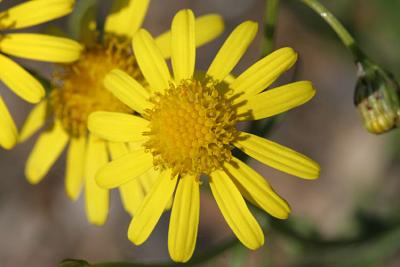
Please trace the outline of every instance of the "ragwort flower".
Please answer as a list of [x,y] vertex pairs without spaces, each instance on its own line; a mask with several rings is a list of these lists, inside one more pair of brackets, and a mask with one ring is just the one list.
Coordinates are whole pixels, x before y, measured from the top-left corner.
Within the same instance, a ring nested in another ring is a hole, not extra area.
[[[71,64],[61,66],[61,70],[54,73],[53,84],[54,88],[47,99],[37,105],[28,118],[21,133],[21,142],[28,138],[45,124],[46,118],[51,117],[51,127],[41,134],[30,155],[26,167],[26,175],[29,182],[35,185],[42,180],[68,143],[66,174],[65,184],[67,195],[74,200],[78,198],[83,187],[85,191],[86,214],[90,223],[100,225],[104,223],[108,215],[109,205],[109,191],[99,187],[95,182],[94,177],[97,169],[109,161],[109,157],[116,158],[128,153],[131,148],[135,148],[136,144],[125,142],[109,142],[88,133],[87,128],[87,119],[90,113],[99,110],[119,112],[130,114],[134,112],[130,107],[119,100],[104,88],[102,81],[106,74],[114,68],[120,68],[139,81],[143,82],[144,78],[136,63],[136,59],[131,50],[131,37],[140,27],[148,8],[150,0],[138,0],[122,1],[118,0],[113,2],[112,12],[105,21],[104,38],[100,42],[96,39],[89,40],[85,39],[85,48],[79,60]],[[133,214],[152,184],[151,177],[128,183],[120,188],[123,205],[128,212]],[[196,45],[201,45],[213,39],[223,31],[223,22],[220,16],[211,14],[200,17],[196,20],[196,31],[200,37]],[[170,32],[166,32],[157,38],[158,45],[163,48],[163,57],[170,57],[169,45]],[[95,37],[96,26],[94,22],[88,25],[90,30],[84,37],[91,36]]]
[[[10,8],[7,10],[0,12],[0,80],[12,90],[17,95],[29,103],[37,103],[45,96],[45,91],[41,84],[27,71],[7,56],[8,55],[29,59],[51,62],[72,62],[78,58],[81,48],[79,44],[71,40],[41,34],[25,33],[8,33],[7,30],[13,30],[20,29],[36,25],[61,17],[71,12],[74,4],[74,0],[39,0],[35,1],[28,1]],[[0,146],[6,149],[10,149],[17,143],[17,129],[4,101],[0,94]]]
[[198,78],[194,75],[196,51],[195,45],[194,14],[189,10],[181,10],[175,17],[171,25],[172,77],[160,50],[149,33],[141,28],[133,39],[133,48],[139,66],[149,86],[150,91],[122,70],[114,70],[105,77],[105,85],[118,99],[143,116],[111,112],[96,112],[89,115],[88,127],[92,133],[111,141],[135,142],[141,145],[134,151],[109,163],[100,169],[96,176],[97,183],[104,188],[114,188],[143,177],[153,177],[156,181],[133,217],[128,232],[128,238],[137,245],[142,244],[150,235],[169,201],[173,197],[172,211],[170,219],[168,245],[170,255],[174,261],[185,262],[189,260],[194,251],[198,229],[200,197],[199,190],[201,175],[207,175],[213,195],[227,223],[241,242],[250,249],[256,249],[264,243],[264,236],[261,228],[247,207],[244,198],[277,218],[287,218],[290,209],[286,202],[278,196],[261,176],[246,164],[233,156],[231,152],[234,146],[260,162],[301,178],[314,179],[319,176],[319,165],[305,156],[271,141],[236,129],[236,124],[241,121],[262,119],[288,110],[304,103],[314,96],[315,91],[309,81],[301,81],[285,85],[263,92],[282,73],[295,63],[297,56],[291,48],[282,48],[258,61],[227,85],[223,82],[238,62],[256,35],[257,23],[249,21],[240,24],[228,37],[208,69],[205,78]]

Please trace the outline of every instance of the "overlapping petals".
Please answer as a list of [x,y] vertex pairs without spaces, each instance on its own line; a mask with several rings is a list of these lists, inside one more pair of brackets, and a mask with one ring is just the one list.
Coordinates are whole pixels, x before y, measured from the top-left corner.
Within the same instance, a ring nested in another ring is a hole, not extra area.
[[[44,100],[33,109],[23,127],[19,139],[20,143],[27,140],[48,122],[51,128],[41,134],[28,160],[26,171],[27,178],[32,183],[37,183],[43,179],[66,146],[67,148],[67,160],[65,186],[67,194],[72,200],[76,200],[84,189],[88,221],[99,226],[105,222],[108,212],[108,188],[120,187],[121,196],[124,207],[130,214],[134,214],[147,193],[153,186],[158,176],[154,174],[151,157],[143,152],[142,145],[148,138],[142,133],[147,130],[148,122],[141,117],[118,113],[108,112],[92,114],[88,127],[93,133],[89,135],[77,136],[62,128],[65,123],[61,118],[52,118],[54,114],[49,107],[49,100]],[[156,41],[162,48],[157,47],[156,42],[147,32],[139,31],[145,17],[150,0],[114,0],[110,14],[106,18],[104,31],[107,35],[129,40],[137,33],[138,44],[134,47],[137,61],[147,70],[139,74],[151,81],[150,87],[133,79],[118,69],[114,70],[105,77],[98,77],[104,81],[104,86],[126,105],[141,115],[151,108],[150,95],[155,91],[161,91],[167,88],[172,77],[163,58],[171,56],[171,40],[173,35],[171,31],[164,32]],[[68,39],[37,34],[13,33],[3,36],[0,42],[0,51],[13,56],[51,62],[68,63],[78,59],[82,50],[82,46]],[[66,14],[72,10],[74,0],[38,0],[29,2],[9,10],[8,18],[5,22],[15,28],[24,27]],[[192,41],[193,45],[192,52],[195,52],[195,45],[200,46],[216,38],[223,31],[224,25],[221,15],[210,14],[191,20]],[[10,61],[6,69],[15,68],[20,74],[14,77],[1,70],[3,81],[13,87],[13,91],[28,101],[34,103],[39,102],[44,95],[44,90],[38,82],[28,85],[29,73],[17,69],[18,65]],[[107,168],[99,168],[111,159],[116,161],[122,172],[137,169],[134,176],[124,177],[106,172]],[[17,141],[11,141],[12,126],[6,137],[0,139],[0,145]],[[133,159],[135,154],[137,164],[132,167],[125,164],[127,158]],[[88,20],[91,32],[96,30],[95,20]],[[94,179],[95,173],[100,169],[104,178]],[[170,197],[165,208],[171,207],[172,202]],[[199,37],[194,44],[194,31]],[[31,11],[40,8],[38,12]],[[80,40],[85,44],[87,40]],[[193,73],[194,59],[191,74]],[[91,42],[97,42],[92,38]],[[120,177],[125,179],[114,179]]]
[[[160,173],[154,173],[153,157],[149,152],[139,148],[138,150],[109,163],[97,173],[98,184],[108,189],[136,180],[151,169],[156,181],[138,210],[129,227],[128,236],[131,241],[138,245],[146,240],[155,226],[169,198],[173,196],[172,210],[169,229],[168,247],[171,258],[175,261],[184,262],[189,260],[194,251],[199,217],[199,175],[188,175],[173,176],[168,168]],[[236,106],[239,120],[249,120],[260,119],[281,113],[305,103],[315,95],[315,90],[309,81],[301,81],[266,90],[280,75],[295,63],[298,55],[290,48],[282,48],[258,61],[235,79],[230,74],[250,45],[257,32],[257,24],[249,21],[239,25],[226,40],[208,69],[207,76],[217,83],[229,79],[229,88]],[[141,86],[137,81],[118,70],[112,71],[105,80],[106,88],[123,102],[139,113],[151,107],[148,100],[156,93],[162,93],[173,84],[178,84],[193,78],[196,53],[197,31],[193,13],[189,10],[181,10],[174,18],[171,28],[171,54],[172,76],[163,57],[165,53],[157,47],[157,43],[165,43],[164,36],[155,41],[146,30],[139,30],[133,37],[133,47],[138,63],[149,86],[149,91]],[[238,159],[234,158],[223,163],[223,167],[210,173],[210,186],[215,199],[227,223],[241,242],[250,249],[256,249],[263,245],[264,237],[261,227],[248,208],[245,199],[277,218],[286,219],[291,211],[289,206],[256,171]],[[319,165],[304,155],[266,139],[242,132],[232,144],[254,158],[267,165],[304,179],[316,179],[319,175]],[[137,130],[146,126],[134,127],[136,118],[133,114],[120,120],[121,125],[127,122],[123,127],[101,118],[104,114],[97,112],[89,120],[89,127],[92,132],[114,141],[117,135],[106,129],[107,125],[117,129],[120,135],[119,141],[129,141],[137,134]]]
[[66,15],[72,11],[75,1],[76,0],[36,0],[34,1],[27,1],[0,13],[2,29],[0,27],[0,30],[9,29],[19,29],[40,24]]
[[[31,74],[15,62],[4,55],[6,54],[23,58],[52,62],[60,62],[64,63],[74,61],[79,58],[82,48],[77,42],[64,38],[50,36],[41,34],[23,33],[6,33],[2,32],[12,29],[19,29],[40,24],[66,15],[72,11],[75,0],[38,0],[34,1],[28,1],[10,8],[0,13],[0,30],[2,33],[0,40],[0,52],[5,54],[0,54],[0,80],[12,90],[17,95],[28,102],[33,103],[38,103],[45,95],[45,91],[41,83],[34,78]],[[0,117],[0,126],[5,129],[0,141],[0,146],[8,149],[13,147],[16,143],[17,139],[17,131],[9,112],[4,103],[2,103]],[[35,117],[35,123],[30,119],[29,131],[34,130],[37,120]],[[21,139],[23,139],[28,135],[25,131]]]

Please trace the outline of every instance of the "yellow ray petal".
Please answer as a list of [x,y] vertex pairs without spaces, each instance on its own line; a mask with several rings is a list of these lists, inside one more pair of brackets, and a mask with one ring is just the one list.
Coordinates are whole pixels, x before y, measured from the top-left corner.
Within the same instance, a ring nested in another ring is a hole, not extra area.
[[199,220],[200,198],[199,187],[199,183],[196,179],[196,177],[190,176],[186,176],[179,180],[173,203],[172,211],[170,220],[168,236],[168,247],[169,253],[172,259],[177,262],[187,262],[191,257],[194,251],[196,242]]
[[[146,172],[144,174],[137,178],[137,180],[141,186],[143,190],[144,195],[146,196],[150,191],[159,177],[159,173],[160,172],[156,171],[153,167]],[[167,210],[169,210],[171,208],[172,204],[172,197],[165,208]]]
[[250,156],[267,165],[282,171],[304,179],[315,179],[319,177],[320,169],[318,163],[303,155],[293,150],[263,138],[247,133],[241,132],[235,146],[237,147]]
[[222,81],[229,74],[239,61],[249,46],[256,35],[258,27],[258,23],[250,21],[246,21],[235,28],[227,39],[222,46],[208,69],[207,74],[212,77],[216,80]]
[[[151,168],[135,180],[136,181],[138,182],[140,187],[142,191],[143,197],[138,203],[139,204],[138,208],[142,202],[143,201],[145,196],[150,192],[151,188],[152,188],[159,177],[159,171],[158,171],[153,168]],[[169,203],[170,205],[170,202],[168,202],[167,207]]]
[[73,8],[75,0],[37,0],[35,1],[27,1],[24,3],[15,6],[7,10],[0,13],[1,22],[5,27],[7,29],[18,29],[36,25],[61,17],[71,12]]
[[[144,200],[144,194],[142,189],[140,186],[139,181],[140,180],[136,179],[122,185],[119,187],[120,191],[121,199],[124,209],[131,215],[133,216],[138,208],[140,203]],[[131,152],[125,143],[117,142],[108,142],[108,146],[112,159],[114,160],[125,155]]]
[[160,173],[153,168],[152,168],[142,175],[137,179],[142,187],[145,195],[147,195],[151,190],[151,189],[158,178],[159,174]]
[[99,168],[106,164],[108,162],[108,158],[106,144],[104,141],[92,135],[89,135],[86,153],[85,158],[84,177],[85,183],[85,205],[87,218],[90,223],[96,225],[103,225],[107,219],[109,207],[109,194],[108,190],[101,188],[96,184],[95,179],[95,175]]
[[168,201],[166,206],[165,209],[166,211],[171,209],[173,202],[173,197],[171,197],[169,201]]
[[195,42],[195,20],[194,15],[192,11],[188,9],[185,9],[178,12],[175,16],[172,22],[171,29],[171,44],[172,56],[171,60],[174,74],[175,81],[179,82],[179,81],[192,78],[195,66],[196,49]]
[[277,50],[263,58],[258,61],[250,67],[240,75],[231,83],[230,87],[234,89],[235,93],[241,94],[241,96],[236,102],[244,99],[241,97],[246,97],[253,96],[264,90],[274,82],[282,73],[286,71],[294,65],[297,59],[297,54],[292,48],[286,47]]
[[218,170],[211,174],[210,186],[214,197],[226,221],[234,233],[242,243],[244,245],[250,249],[256,249],[263,245],[264,241],[264,235],[260,226],[249,210],[244,200],[239,191],[226,173],[223,171]]
[[88,127],[89,131],[99,137],[103,138],[109,141],[120,142],[130,142],[139,141],[147,138],[142,134],[146,130],[149,123],[148,121],[140,117],[129,114],[113,112],[107,112],[100,111],[91,113],[88,119]]
[[0,129],[1,127],[0,134],[0,146],[6,149],[10,149],[16,144],[17,140],[17,129],[11,116],[6,105],[3,100],[3,99],[0,94]]
[[130,152],[126,144],[122,142],[108,142],[107,144],[112,160],[114,160],[123,156],[130,153]]
[[254,204],[273,216],[282,219],[287,219],[290,209],[286,201],[279,197],[265,179],[245,163],[235,158],[233,158],[232,162],[224,164],[224,168],[236,185],[243,196]]
[[28,158],[25,170],[25,174],[29,182],[33,184],[40,182],[60,155],[68,141],[69,137],[62,127],[60,122],[56,121],[52,129],[41,134],[38,139],[33,149]]
[[[307,102],[314,96],[316,92],[310,81],[299,81],[268,90],[267,91],[250,97],[243,105],[238,105],[238,113],[241,120],[256,120],[261,119],[279,114],[301,105]],[[240,114],[247,114],[241,117]]]
[[138,177],[144,173],[148,170],[153,166],[153,158],[151,154],[146,152],[142,149],[130,153],[119,158],[109,163],[104,166],[97,172],[96,179],[98,185],[104,188],[112,188],[117,187],[130,181]]
[[121,198],[125,211],[129,213],[132,217],[135,215],[140,205],[144,200],[145,196],[142,188],[141,188],[138,180],[134,180],[122,185],[119,187]]
[[32,103],[37,103],[45,96],[45,91],[42,85],[28,72],[12,60],[0,54],[0,78],[13,92],[26,101]]
[[172,195],[175,188],[176,183],[178,179],[177,177],[172,177],[171,171],[163,171],[150,192],[146,197],[138,209],[136,214],[131,222],[129,226],[128,233],[128,237],[134,244],[139,245],[146,241],[149,236],[157,223],[163,212],[169,200]]
[[29,114],[23,126],[19,136],[19,140],[17,140],[21,143],[25,141],[38,131],[41,127],[43,127],[47,118],[47,110],[48,106],[47,104],[47,100],[43,100],[43,101],[36,105]]
[[107,16],[105,24],[105,32],[112,33],[128,37],[132,37],[136,31],[140,28],[147,12],[148,7],[150,0],[114,0],[112,8],[111,13]]
[[82,188],[83,183],[85,162],[86,148],[86,137],[72,137],[68,149],[66,165],[66,170],[65,187],[67,195],[71,200],[75,200],[78,198]]
[[224,79],[224,82],[228,84],[229,85],[235,80],[235,76],[234,76],[231,74],[227,75]]
[[128,144],[128,147],[131,152],[132,150],[132,152],[142,148],[144,143],[148,140],[144,139],[143,141],[133,142],[126,143]]
[[146,30],[142,29],[135,34],[132,42],[135,55],[139,66],[143,74],[150,86],[152,90],[162,91],[169,88],[169,83],[171,79],[170,73],[167,65],[162,55],[160,50],[157,46],[152,36]]
[[117,97],[120,101],[124,103],[137,112],[143,114],[145,109],[151,108],[150,102],[148,101],[149,97],[149,92],[139,83],[125,72],[117,69],[114,69],[105,76],[104,81],[104,86]]
[[[195,39],[196,47],[199,47],[215,39],[223,32],[224,28],[224,22],[221,16],[216,14],[206,14],[208,15],[201,16],[195,19]],[[157,45],[160,49],[164,58],[169,58],[171,55],[171,32],[167,31],[155,38]]]
[[72,40],[64,38],[45,35],[41,34],[23,33],[6,34],[0,41],[0,51],[18,57],[36,60],[51,62],[65,63],[74,61],[78,59],[82,48],[80,44]]

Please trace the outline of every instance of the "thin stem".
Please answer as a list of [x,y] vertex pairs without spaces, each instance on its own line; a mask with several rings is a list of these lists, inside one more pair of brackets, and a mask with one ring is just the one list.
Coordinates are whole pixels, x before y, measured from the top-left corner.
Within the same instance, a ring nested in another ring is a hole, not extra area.
[[347,30],[330,11],[317,0],[299,0],[306,5],[314,11],[320,16],[328,23],[338,36],[344,45],[349,49],[352,54],[355,61],[358,62],[362,60],[365,57],[362,51],[358,47],[354,39],[351,35]]
[[278,15],[280,0],[267,0],[266,3],[264,31],[262,54],[264,56],[272,52],[272,51],[274,47],[276,34],[276,27],[278,19]]

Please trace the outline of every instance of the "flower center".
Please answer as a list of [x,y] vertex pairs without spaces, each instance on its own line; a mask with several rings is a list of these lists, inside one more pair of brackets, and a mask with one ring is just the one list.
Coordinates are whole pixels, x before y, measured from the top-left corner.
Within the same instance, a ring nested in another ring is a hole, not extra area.
[[221,168],[223,163],[231,159],[232,143],[237,136],[238,132],[235,127],[237,121],[236,114],[236,109],[228,98],[218,90],[215,83],[208,81],[202,82],[194,80],[187,80],[176,86],[172,86],[162,94],[158,94],[151,100],[155,106],[146,115],[150,122],[149,140],[144,145],[153,155],[155,165],[163,169],[169,168],[173,170],[175,174],[190,174],[198,176],[202,174],[208,174],[217,169]]
[[87,133],[87,119],[90,114],[95,111],[107,111],[131,113],[134,112],[110,93],[103,85],[103,79],[108,72],[115,68],[123,70],[139,81],[143,79],[134,57],[128,40],[124,41],[113,36],[107,36],[105,40],[104,44],[98,44],[86,48],[79,60],[71,64],[62,66],[60,70],[56,71],[53,75],[52,83],[55,88],[51,93],[50,98],[50,103],[53,109],[55,115],[61,122],[65,130],[74,136],[80,136]]

